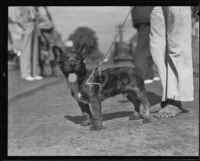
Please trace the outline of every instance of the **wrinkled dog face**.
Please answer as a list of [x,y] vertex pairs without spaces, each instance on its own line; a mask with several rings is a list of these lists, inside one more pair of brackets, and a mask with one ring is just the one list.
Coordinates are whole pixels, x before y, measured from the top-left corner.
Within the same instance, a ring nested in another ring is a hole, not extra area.
[[83,70],[85,66],[84,61],[84,56],[82,52],[74,49],[62,48],[55,46],[52,49],[53,53],[55,57],[55,61],[59,64],[60,68],[64,75],[68,77],[71,74],[75,74],[76,76],[80,74]]
[[75,51],[71,51],[66,53],[65,51],[66,54],[62,54],[61,57],[60,62],[60,66],[63,72],[66,72],[70,74],[70,73],[74,73],[78,74],[82,69],[83,63],[83,58]]

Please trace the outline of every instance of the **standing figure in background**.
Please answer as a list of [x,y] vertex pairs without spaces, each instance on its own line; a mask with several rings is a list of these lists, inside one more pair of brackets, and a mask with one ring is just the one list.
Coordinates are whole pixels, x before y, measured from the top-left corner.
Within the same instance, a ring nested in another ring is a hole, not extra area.
[[14,21],[9,15],[8,18],[8,52],[10,53],[14,53],[12,54],[16,59],[14,60],[18,67],[18,58],[21,54],[21,44],[23,36],[23,26],[21,26],[21,24],[16,21]]
[[157,70],[152,58],[150,51],[149,43],[150,23],[150,15],[152,7],[150,6],[135,6],[132,10],[132,12],[131,13],[133,26],[137,29],[138,33],[137,40],[137,44],[136,49],[133,56],[134,58],[134,65],[141,71],[145,81],[145,84],[151,83],[154,81],[160,80],[160,78],[158,76]]
[[164,107],[157,113],[154,115],[159,118],[172,117],[182,112],[187,112],[182,108],[181,101],[191,101],[194,99],[193,92],[193,76],[192,53],[192,32],[191,11],[191,7],[173,6],[174,7],[168,6],[163,7],[159,6],[154,6],[151,12],[150,21],[150,49],[152,57],[154,61],[157,66],[163,88],[162,101],[165,101]]
[[10,27],[10,23],[12,23],[12,21],[10,17],[8,15],[8,51],[14,50],[13,49],[13,45],[14,41],[11,33]]
[[24,29],[24,34],[22,42],[22,49],[20,59],[20,63],[21,77],[27,81],[40,80],[43,78],[40,76],[41,72],[39,64],[39,39],[40,31],[37,20],[38,18],[38,13],[36,7],[29,7],[25,6],[27,7],[20,7],[20,9],[19,22],[20,22]]
[[51,15],[49,11],[47,6],[41,6],[37,8],[40,14],[39,21],[39,25],[41,33],[40,38],[40,47],[39,45],[40,51],[40,59],[42,71],[42,75],[45,76],[49,75],[47,71],[49,71],[50,70],[46,70],[51,68],[51,75],[54,76],[58,76],[58,70],[56,65],[54,56],[51,49],[52,46],[55,45],[59,46],[63,44],[61,37],[61,36],[55,28],[55,26]]

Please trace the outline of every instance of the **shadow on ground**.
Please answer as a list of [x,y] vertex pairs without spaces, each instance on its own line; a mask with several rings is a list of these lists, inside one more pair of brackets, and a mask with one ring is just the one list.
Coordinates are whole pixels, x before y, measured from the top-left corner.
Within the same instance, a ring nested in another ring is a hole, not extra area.
[[[111,113],[103,114],[103,121],[104,121],[120,118],[127,117],[131,115],[133,113],[129,111],[119,111],[121,112],[117,112]],[[79,124],[86,119],[82,116],[67,116],[69,115],[65,116],[65,118],[75,123],[75,124]]]
[[[133,113],[130,111],[119,111],[121,112],[116,112],[103,114],[103,121],[111,120],[119,118],[128,117]],[[160,102],[161,100],[161,96],[159,96],[152,92],[147,92],[147,96],[149,101],[150,101],[150,105],[152,106]],[[73,116],[65,115],[67,116],[63,116],[67,119],[75,123],[75,124],[79,124],[86,119],[82,116]],[[117,102],[124,103],[128,102],[128,100],[120,100]]]

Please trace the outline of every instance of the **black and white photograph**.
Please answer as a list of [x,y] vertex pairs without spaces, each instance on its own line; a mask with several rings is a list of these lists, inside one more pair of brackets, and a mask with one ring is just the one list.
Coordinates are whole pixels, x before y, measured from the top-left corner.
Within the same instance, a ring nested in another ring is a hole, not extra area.
[[8,43],[6,47],[8,58],[6,62],[8,69],[8,96],[7,153],[8,157],[17,156],[131,156],[199,156],[199,23],[199,6],[84,6],[32,6],[20,5],[18,6],[8,6]]

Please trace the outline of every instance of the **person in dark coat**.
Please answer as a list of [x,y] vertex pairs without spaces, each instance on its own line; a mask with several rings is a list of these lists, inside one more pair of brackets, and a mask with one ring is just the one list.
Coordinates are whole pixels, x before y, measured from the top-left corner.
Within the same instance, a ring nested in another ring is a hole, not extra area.
[[160,80],[157,73],[155,64],[153,62],[152,57],[150,53],[149,41],[150,23],[150,14],[152,7],[150,6],[134,6],[131,12],[133,26],[137,29],[138,33],[137,38],[137,44],[136,49],[133,56],[134,58],[134,64],[142,73],[146,84],[151,83],[155,80]]

